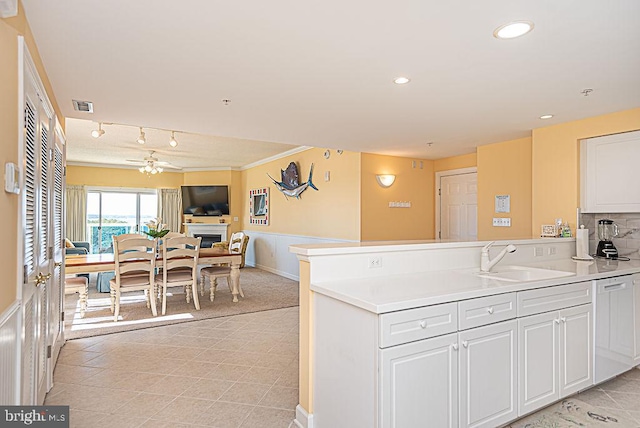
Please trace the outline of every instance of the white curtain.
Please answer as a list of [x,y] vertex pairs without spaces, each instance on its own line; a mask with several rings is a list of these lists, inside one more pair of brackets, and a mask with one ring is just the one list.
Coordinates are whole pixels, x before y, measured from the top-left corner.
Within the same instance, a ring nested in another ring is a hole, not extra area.
[[86,241],[86,229],[87,217],[86,213],[87,203],[87,193],[84,185],[68,185],[66,188],[66,237],[72,241]]
[[182,201],[180,189],[158,189],[158,214],[162,219],[162,223],[166,224],[168,229],[173,232],[181,232],[182,214]]

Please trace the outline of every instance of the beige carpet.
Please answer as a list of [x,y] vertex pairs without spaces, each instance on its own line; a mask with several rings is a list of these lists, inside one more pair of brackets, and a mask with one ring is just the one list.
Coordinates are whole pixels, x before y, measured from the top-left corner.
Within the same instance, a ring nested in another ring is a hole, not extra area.
[[219,280],[214,303],[209,300],[209,288],[207,283],[204,297],[200,296],[201,310],[196,311],[192,302],[187,305],[182,287],[169,288],[167,295],[167,310],[165,316],[161,315],[160,305],[158,305],[158,317],[153,317],[142,292],[123,293],[121,298],[120,319],[114,323],[110,308],[110,300],[109,293],[98,293],[95,289],[95,277],[91,277],[88,309],[84,318],[80,318],[80,314],[77,295],[67,295],[65,301],[65,339],[74,339],[171,324],[289,307],[298,306],[299,302],[298,291],[298,282],[256,268],[246,267],[240,270],[240,281],[245,297],[239,297],[239,302],[233,303],[231,294],[224,279]]

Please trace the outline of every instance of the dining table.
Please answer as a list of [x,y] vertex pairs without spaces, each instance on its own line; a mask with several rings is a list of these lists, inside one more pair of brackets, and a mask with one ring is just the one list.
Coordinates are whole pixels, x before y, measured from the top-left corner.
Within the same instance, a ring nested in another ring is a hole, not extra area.
[[[229,264],[230,268],[231,289],[233,297],[233,302],[238,302],[238,296],[240,288],[239,271],[242,260],[242,253],[232,253],[225,249],[213,248],[201,248],[199,252],[198,261],[198,266],[207,266],[223,264]],[[65,274],[79,274],[88,273],[107,272],[115,270],[115,262],[113,253],[103,253],[99,254],[69,255],[65,256]],[[161,262],[163,258],[159,257],[156,262]]]

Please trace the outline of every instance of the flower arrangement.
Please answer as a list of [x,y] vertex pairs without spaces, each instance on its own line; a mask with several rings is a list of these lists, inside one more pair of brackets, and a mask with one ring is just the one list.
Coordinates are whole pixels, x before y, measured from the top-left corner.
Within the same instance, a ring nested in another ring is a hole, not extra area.
[[170,230],[166,228],[168,226],[162,223],[162,219],[159,217],[152,220],[146,224],[149,229],[148,231],[142,231],[147,235],[153,238],[161,238],[165,236]]

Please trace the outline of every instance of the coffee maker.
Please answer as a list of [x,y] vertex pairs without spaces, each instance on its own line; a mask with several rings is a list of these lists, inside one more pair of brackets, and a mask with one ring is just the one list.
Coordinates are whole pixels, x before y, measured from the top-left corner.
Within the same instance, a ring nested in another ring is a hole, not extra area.
[[618,225],[611,220],[607,219],[602,219],[598,221],[597,228],[597,233],[599,241],[596,252],[596,256],[611,259],[618,259],[618,252],[612,241],[613,238],[618,236]]

